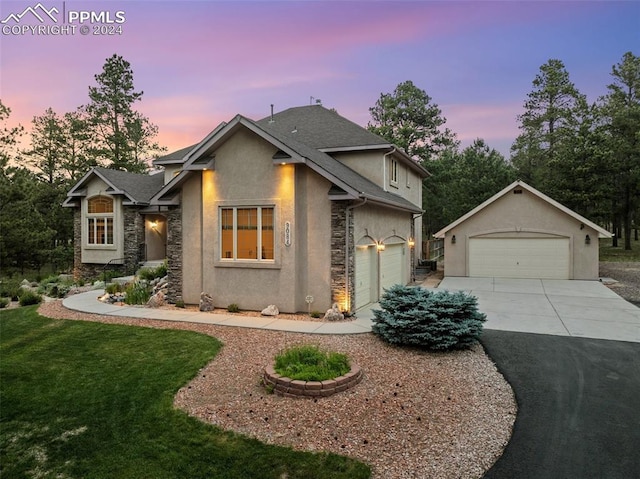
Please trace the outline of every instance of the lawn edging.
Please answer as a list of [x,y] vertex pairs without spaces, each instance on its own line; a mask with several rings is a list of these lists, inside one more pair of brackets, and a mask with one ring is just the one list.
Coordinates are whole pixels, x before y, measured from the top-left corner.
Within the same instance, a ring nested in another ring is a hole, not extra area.
[[306,397],[310,398],[327,397],[351,388],[358,384],[362,378],[362,370],[357,364],[352,364],[349,372],[334,379],[322,381],[302,381],[284,377],[277,373],[272,365],[266,366],[264,370],[263,378],[265,387],[272,389],[274,393],[286,397],[295,398]]

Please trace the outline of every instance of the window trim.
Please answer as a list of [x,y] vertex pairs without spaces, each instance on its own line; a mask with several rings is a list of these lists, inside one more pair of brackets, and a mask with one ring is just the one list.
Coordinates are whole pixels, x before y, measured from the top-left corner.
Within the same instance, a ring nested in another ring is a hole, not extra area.
[[390,158],[389,171],[389,178],[390,184],[395,185],[399,184],[398,183],[398,162],[396,159]]
[[[218,266],[228,266],[243,265],[241,266],[267,267],[276,265],[276,255],[277,251],[276,240],[277,237],[276,232],[276,205],[272,204],[253,205],[219,205],[218,211],[219,251],[215,261]],[[238,210],[244,210],[246,209],[255,209],[257,222],[256,227],[256,251],[262,251],[263,232],[268,230],[263,228],[262,222],[263,218],[263,209],[272,209],[272,219],[271,232],[273,236],[273,258],[269,259],[257,258],[238,258]],[[225,252],[223,246],[223,229],[224,210],[232,210],[232,253],[231,257],[224,257]]]
[[[86,246],[90,248],[106,248],[111,249],[116,246],[115,198],[104,195],[96,195],[87,199],[85,220],[86,230]],[[92,201],[100,201],[109,200],[111,211],[99,212],[90,212]],[[105,242],[96,242],[98,234],[98,225],[101,220],[104,228],[104,236]],[[89,241],[93,236],[94,242]],[[93,229],[93,235],[91,233],[90,229]],[[110,224],[111,230],[108,229]],[[110,237],[111,242],[108,241]]]

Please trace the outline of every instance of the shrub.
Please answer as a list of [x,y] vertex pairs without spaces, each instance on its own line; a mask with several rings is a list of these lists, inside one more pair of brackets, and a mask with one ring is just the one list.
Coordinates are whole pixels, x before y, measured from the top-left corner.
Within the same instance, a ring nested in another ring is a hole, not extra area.
[[155,268],[150,268],[148,267],[142,268],[138,274],[139,278],[144,280],[151,281],[157,278],[162,278],[167,275],[167,266],[166,262]]
[[10,301],[8,298],[0,298],[0,309],[4,309],[5,308],[9,305]]
[[295,380],[310,381],[322,381],[335,378],[343,375],[350,371],[351,367],[348,357],[344,354],[333,352],[325,352],[316,346],[310,345],[303,345],[290,348],[275,357],[274,370],[281,375]]
[[311,311],[310,316],[314,318],[319,318],[323,316],[323,313],[319,311],[315,310],[313,311]]
[[185,304],[183,300],[177,300],[175,304],[175,307],[180,308],[185,308]]
[[123,285],[119,283],[109,283],[105,288],[105,292],[113,295],[124,291],[125,289]]
[[232,313],[236,313],[240,312],[240,308],[239,307],[236,303],[232,303],[227,306],[227,311]]
[[137,305],[142,305],[147,303],[151,296],[152,291],[150,286],[145,282],[134,282],[126,286],[125,293],[126,294],[125,301],[126,304]]
[[382,309],[374,311],[372,331],[380,336],[389,343],[422,347],[434,350],[466,349],[476,342],[482,331],[482,323],[486,321],[486,315],[477,310],[477,298],[464,292],[432,291],[420,288],[395,285],[385,291],[379,303]]
[[0,281],[0,297],[6,297],[12,300],[16,300],[18,299],[21,287],[20,286],[20,282],[16,279],[9,279],[5,278]]
[[22,290],[22,291],[19,297],[19,302],[20,306],[25,306],[39,304],[42,300],[42,296],[35,292],[30,290]]

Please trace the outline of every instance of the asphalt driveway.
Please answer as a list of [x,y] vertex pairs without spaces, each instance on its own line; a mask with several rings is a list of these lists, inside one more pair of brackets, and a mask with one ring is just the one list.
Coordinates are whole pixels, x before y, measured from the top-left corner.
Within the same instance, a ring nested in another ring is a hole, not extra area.
[[485,479],[624,479],[640,477],[640,344],[636,343],[489,330],[484,330],[481,340],[485,349],[514,389],[519,409],[511,439],[503,455],[485,475]]
[[640,308],[626,301],[598,281],[520,279],[445,277],[437,288],[440,289],[468,291],[478,298],[479,309],[487,315],[486,329],[623,341],[640,342]]

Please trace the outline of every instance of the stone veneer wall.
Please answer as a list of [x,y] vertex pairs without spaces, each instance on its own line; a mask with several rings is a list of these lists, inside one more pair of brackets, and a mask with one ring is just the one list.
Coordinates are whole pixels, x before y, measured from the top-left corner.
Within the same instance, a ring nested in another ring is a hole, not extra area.
[[[352,312],[355,297],[354,290],[354,255],[353,232],[353,216],[349,215],[349,226],[348,230],[349,240],[349,250],[347,256],[347,208],[349,205],[349,201],[331,201],[331,285],[332,303],[337,303],[341,309],[345,309],[345,304],[349,305],[350,312]],[[348,284],[349,298],[346,297],[347,285]],[[349,277],[347,278],[347,260],[348,262]]]
[[146,259],[140,255],[141,244],[144,244],[145,238],[144,217],[136,208],[128,207],[123,207],[124,229],[124,256],[127,269],[132,275],[138,268],[139,262]]
[[167,300],[172,303],[183,300],[182,295],[183,256],[182,241],[182,214],[181,207],[179,206],[170,209],[167,213],[167,243],[166,252],[167,256],[168,286]]

